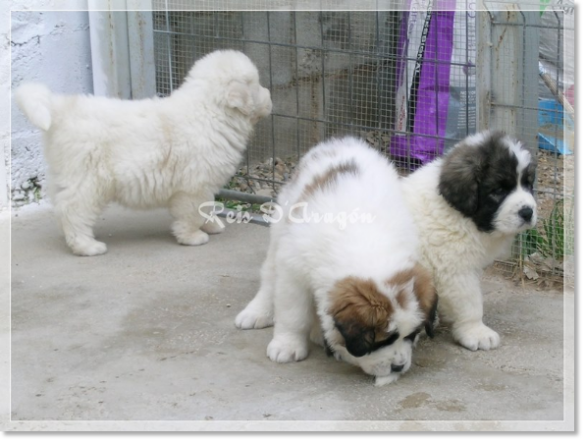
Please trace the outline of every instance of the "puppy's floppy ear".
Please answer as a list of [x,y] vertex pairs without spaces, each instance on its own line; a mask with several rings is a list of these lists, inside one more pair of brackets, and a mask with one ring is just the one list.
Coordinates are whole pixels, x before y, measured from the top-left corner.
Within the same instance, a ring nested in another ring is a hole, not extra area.
[[438,296],[433,283],[431,274],[421,265],[417,263],[413,269],[414,277],[414,293],[418,301],[419,305],[425,316],[424,326],[426,334],[430,337],[434,337],[434,327],[436,319],[438,303]]
[[432,298],[433,300],[430,308],[427,314],[426,319],[424,324],[426,333],[430,338],[434,338],[434,331],[435,323],[437,318],[438,296],[435,291]]
[[233,80],[228,85],[225,92],[226,94],[226,100],[228,107],[240,110],[244,115],[250,115],[254,109],[254,104],[250,89],[245,83],[238,80]]
[[439,186],[439,192],[451,206],[460,212],[465,216],[470,217],[474,215],[478,208],[479,198],[479,180],[483,162],[481,157],[481,153],[477,146],[471,145],[467,145],[463,142],[454,147],[452,151],[446,155],[443,161],[440,177]]
[[396,298],[399,304],[403,308],[407,308],[408,304],[415,298],[424,316],[424,324],[425,330],[428,336],[433,337],[438,301],[438,297],[433,282],[431,273],[425,269],[422,265],[417,262],[412,267],[397,273],[391,279],[387,281],[388,285],[397,287],[397,294]]
[[386,331],[389,321],[389,317],[393,310],[389,300],[380,293],[373,282],[350,277],[338,282],[329,294],[331,303],[329,312],[332,316],[336,327],[344,339],[346,347],[349,353],[356,357],[361,357],[372,351],[376,342],[387,338]]

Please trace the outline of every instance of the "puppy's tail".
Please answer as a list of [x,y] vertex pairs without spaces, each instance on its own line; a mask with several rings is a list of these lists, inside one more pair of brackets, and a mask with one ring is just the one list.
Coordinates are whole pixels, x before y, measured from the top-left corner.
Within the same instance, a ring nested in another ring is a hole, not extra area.
[[46,131],[50,128],[52,121],[51,111],[52,109],[52,93],[46,86],[39,83],[26,83],[18,87],[15,93],[15,99],[18,106],[31,122],[33,124],[39,128]]

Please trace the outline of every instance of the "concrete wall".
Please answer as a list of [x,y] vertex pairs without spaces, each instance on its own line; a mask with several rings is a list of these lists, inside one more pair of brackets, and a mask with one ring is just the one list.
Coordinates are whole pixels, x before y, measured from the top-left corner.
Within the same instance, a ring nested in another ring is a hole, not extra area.
[[[15,88],[23,81],[39,81],[45,83],[53,90],[60,93],[93,93],[92,80],[88,11],[21,11],[12,12],[11,35],[10,41],[12,68],[11,86]],[[12,101],[12,124],[11,181],[13,204],[18,205],[34,200],[43,195],[43,185],[45,181],[45,165],[42,152],[41,135],[38,130],[31,125]],[[68,4],[71,9],[84,9],[88,6],[86,1],[69,1],[62,4]]]

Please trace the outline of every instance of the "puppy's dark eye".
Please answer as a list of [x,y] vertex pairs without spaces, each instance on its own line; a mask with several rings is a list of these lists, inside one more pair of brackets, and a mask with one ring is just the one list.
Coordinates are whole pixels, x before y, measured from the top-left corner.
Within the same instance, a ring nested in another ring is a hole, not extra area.
[[394,331],[391,335],[384,340],[383,341],[375,342],[371,345],[370,352],[368,353],[371,353],[381,348],[392,345],[399,337],[399,333]]
[[417,329],[410,334],[403,339],[409,341],[414,342],[414,341],[416,337],[420,332],[421,330],[419,329]]
[[378,343],[377,342],[378,347],[381,347],[390,345],[394,343],[399,337],[399,333],[395,332],[394,332],[387,338],[385,340]]

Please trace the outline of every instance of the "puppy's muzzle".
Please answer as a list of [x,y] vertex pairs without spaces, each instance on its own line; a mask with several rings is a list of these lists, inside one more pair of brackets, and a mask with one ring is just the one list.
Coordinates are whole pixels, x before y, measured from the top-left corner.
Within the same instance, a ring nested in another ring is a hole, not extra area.
[[528,206],[524,206],[519,210],[518,214],[522,220],[523,219],[525,223],[531,223],[534,212],[532,208]]
[[395,373],[399,373],[403,371],[404,367],[404,364],[400,365],[391,364],[391,372]]

